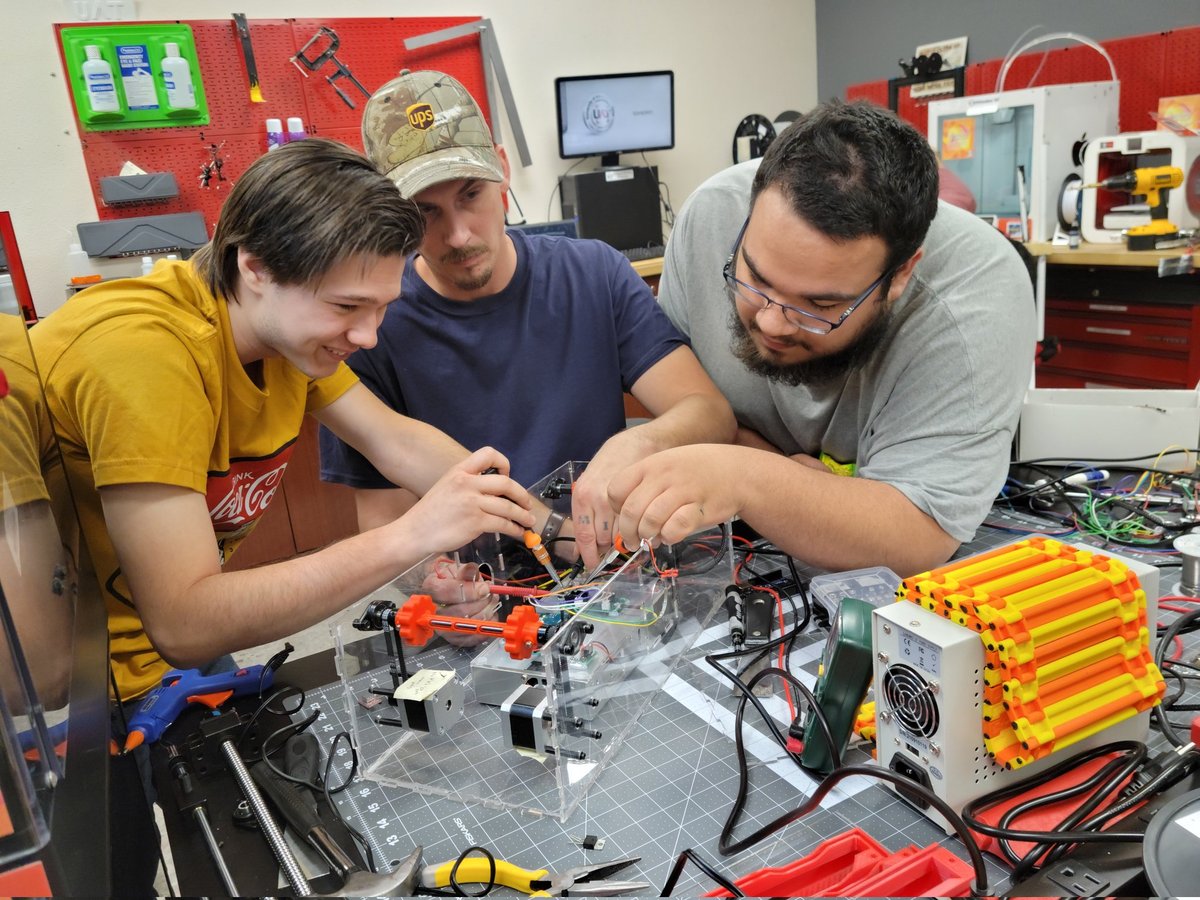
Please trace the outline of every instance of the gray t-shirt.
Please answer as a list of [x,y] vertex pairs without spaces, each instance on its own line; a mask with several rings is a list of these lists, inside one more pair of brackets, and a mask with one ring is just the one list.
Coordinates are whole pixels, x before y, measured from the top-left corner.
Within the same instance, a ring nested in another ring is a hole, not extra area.
[[893,485],[958,541],[970,540],[1003,482],[1024,392],[1030,381],[1036,336],[1031,280],[1021,259],[1003,236],[976,217],[943,202],[929,230],[922,257],[903,295],[895,301],[894,328],[865,366],[830,384],[794,387],[753,374],[731,353],[730,301],[720,272],[749,208],[750,188],[758,159],[722,171],[705,182],[684,204],[667,248],[658,299],[673,322],[689,339],[703,366],[729,400],[741,424],[756,431],[786,453],[827,454],[836,461],[857,464],[857,475]]

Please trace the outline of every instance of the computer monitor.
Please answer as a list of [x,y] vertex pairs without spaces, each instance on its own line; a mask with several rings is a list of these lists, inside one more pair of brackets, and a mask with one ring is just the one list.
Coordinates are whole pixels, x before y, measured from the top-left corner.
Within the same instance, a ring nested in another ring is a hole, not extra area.
[[657,71],[603,75],[559,77],[555,80],[560,156],[565,159],[601,155],[601,166],[618,166],[620,153],[667,149],[674,147],[673,71]]

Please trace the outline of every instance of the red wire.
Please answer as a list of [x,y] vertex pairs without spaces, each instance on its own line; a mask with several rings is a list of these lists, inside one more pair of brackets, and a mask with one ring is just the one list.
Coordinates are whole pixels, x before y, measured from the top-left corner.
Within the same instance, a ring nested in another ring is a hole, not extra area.
[[[779,593],[768,585],[753,586],[753,590],[765,593],[772,597],[775,601],[781,635],[785,633],[785,625],[782,599]],[[789,682],[784,681],[784,688],[785,696],[789,709],[790,719],[794,720],[796,716],[795,706]],[[786,643],[780,643],[777,656],[779,668],[785,668],[785,661]]]

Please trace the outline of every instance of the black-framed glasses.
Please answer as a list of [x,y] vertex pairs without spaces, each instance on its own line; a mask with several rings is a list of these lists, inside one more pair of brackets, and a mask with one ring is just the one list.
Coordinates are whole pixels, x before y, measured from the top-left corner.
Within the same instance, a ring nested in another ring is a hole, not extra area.
[[893,274],[895,268],[886,270],[867,287],[833,322],[813,313],[778,301],[739,279],[733,273],[735,260],[748,223],[748,217],[743,223],[723,268],[723,276],[727,289],[734,298],[757,310],[763,310],[772,305],[779,307],[786,321],[793,326],[814,334],[825,335],[840,327],[853,312],[886,280]]

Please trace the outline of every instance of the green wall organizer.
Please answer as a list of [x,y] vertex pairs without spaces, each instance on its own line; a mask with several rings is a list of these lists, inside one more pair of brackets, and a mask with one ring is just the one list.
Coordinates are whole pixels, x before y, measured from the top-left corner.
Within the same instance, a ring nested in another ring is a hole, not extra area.
[[[183,24],[83,26],[60,29],[60,39],[77,113],[85,131],[100,131],[206,125],[210,120],[191,27]],[[85,47],[95,45],[111,68],[119,105],[119,111],[94,112],[89,102],[82,68],[87,59]],[[195,93],[196,106],[192,108],[169,108],[161,67],[168,43],[178,44],[180,55],[188,62]]]

